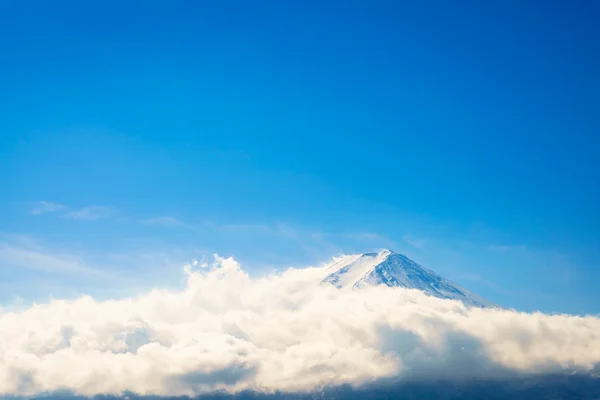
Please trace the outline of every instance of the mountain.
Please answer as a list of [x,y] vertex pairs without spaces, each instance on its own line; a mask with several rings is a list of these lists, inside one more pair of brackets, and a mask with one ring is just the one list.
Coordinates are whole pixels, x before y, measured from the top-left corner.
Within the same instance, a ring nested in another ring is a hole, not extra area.
[[441,277],[434,272],[425,268],[403,255],[386,249],[376,253],[368,253],[344,256],[326,269],[327,276],[322,281],[334,285],[339,288],[358,288],[366,286],[383,284],[392,287],[401,287],[421,290],[427,294],[438,298],[458,300],[462,302],[467,306],[486,307],[493,307],[493,304],[483,298],[472,293]]

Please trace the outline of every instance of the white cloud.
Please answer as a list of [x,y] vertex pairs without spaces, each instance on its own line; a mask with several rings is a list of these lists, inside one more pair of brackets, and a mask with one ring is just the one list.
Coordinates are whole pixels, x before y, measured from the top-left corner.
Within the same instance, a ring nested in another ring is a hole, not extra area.
[[77,220],[97,220],[103,218],[109,217],[114,213],[114,209],[110,207],[102,206],[90,206],[86,207],[67,213],[62,217]]
[[45,213],[50,213],[54,212],[61,211],[67,208],[65,205],[60,204],[41,200],[36,202],[32,209],[31,208],[30,213],[34,215],[39,215]]
[[502,376],[506,374],[548,373],[571,370],[590,371],[600,364],[600,318],[562,315],[529,314],[497,309],[468,309],[458,302],[428,297],[419,291],[384,287],[368,288],[362,291],[340,290],[319,283],[325,268],[292,269],[265,278],[251,279],[234,260],[218,258],[214,268],[196,268],[204,262],[189,264],[187,286],[181,291],[154,290],[140,297],[99,302],[88,296],[74,301],[54,301],[19,312],[0,312],[0,394],[28,395],[67,388],[79,394],[119,394],[125,391],[162,395],[194,395],[207,390],[309,390],[329,384],[361,384],[381,378],[398,376],[405,380]]

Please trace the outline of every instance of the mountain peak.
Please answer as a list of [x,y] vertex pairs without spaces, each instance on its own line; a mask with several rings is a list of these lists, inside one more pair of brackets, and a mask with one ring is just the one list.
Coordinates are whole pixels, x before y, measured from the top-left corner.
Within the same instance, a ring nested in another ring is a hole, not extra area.
[[332,284],[339,288],[359,288],[367,286],[385,285],[392,287],[401,287],[420,290],[431,296],[447,299],[459,300],[468,306],[488,307],[493,305],[486,300],[441,277],[434,272],[421,266],[404,255],[388,249],[383,249],[378,252],[357,254],[342,257],[326,269],[327,275],[323,282]]
[[385,255],[398,254],[393,251],[389,249],[385,248],[383,248],[377,253],[380,254]]
[[398,254],[392,250],[385,248],[383,248],[376,252],[371,252],[358,254],[358,256],[363,257],[377,257],[384,258],[391,255]]

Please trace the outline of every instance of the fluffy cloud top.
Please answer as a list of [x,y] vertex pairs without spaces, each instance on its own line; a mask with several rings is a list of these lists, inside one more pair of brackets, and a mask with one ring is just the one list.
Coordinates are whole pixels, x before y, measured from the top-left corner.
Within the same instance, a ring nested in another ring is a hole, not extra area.
[[65,389],[84,395],[121,393],[131,391],[141,394],[172,395],[191,395],[214,390],[304,391],[337,384],[361,385],[384,377],[405,380],[492,378],[518,375],[578,371],[597,373],[600,362],[600,318],[563,315],[528,314],[498,309],[468,309],[459,302],[428,297],[419,291],[384,287],[371,287],[360,291],[342,290],[319,284],[324,268],[293,269],[265,278],[251,279],[234,260],[217,258],[212,268],[186,268],[188,279],[186,287],[180,291],[155,290],[137,298],[99,302],[87,296],[70,302],[57,300],[19,312],[0,312],[0,395],[27,395]]

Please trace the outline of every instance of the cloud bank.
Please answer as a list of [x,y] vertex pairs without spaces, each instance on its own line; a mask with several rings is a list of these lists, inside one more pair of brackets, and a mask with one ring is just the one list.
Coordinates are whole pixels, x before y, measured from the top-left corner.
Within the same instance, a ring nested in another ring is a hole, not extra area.
[[18,312],[0,311],[0,395],[26,396],[66,389],[81,395],[136,393],[143,395],[193,395],[216,390],[235,392],[243,390],[274,391],[308,391],[327,386],[347,384],[356,386],[384,379],[397,379],[404,382],[446,379],[454,381],[475,378],[491,379],[532,374],[553,374],[567,372],[598,373],[600,364],[600,318],[586,316],[530,314],[498,309],[468,309],[458,302],[429,297],[418,291],[399,288],[373,287],[358,291],[337,289],[319,283],[325,268],[291,269],[279,274],[257,279],[250,278],[234,260],[216,257],[214,265],[202,268],[192,265],[186,267],[187,285],[180,291],[155,290],[136,298],[98,302],[88,296],[72,301],[56,300]]

